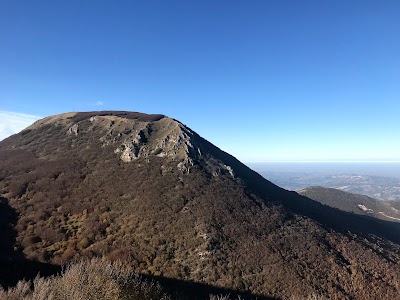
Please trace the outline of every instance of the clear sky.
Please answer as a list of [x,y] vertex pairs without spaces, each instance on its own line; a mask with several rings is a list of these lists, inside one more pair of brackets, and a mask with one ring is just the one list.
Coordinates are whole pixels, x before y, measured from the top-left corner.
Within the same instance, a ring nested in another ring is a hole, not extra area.
[[181,121],[224,150],[244,161],[339,161],[400,160],[400,1],[337,0],[293,1],[278,0],[242,1],[195,0],[88,1],[44,1],[0,0],[0,139],[18,130],[39,117],[70,111],[107,110],[125,110],[164,114]]

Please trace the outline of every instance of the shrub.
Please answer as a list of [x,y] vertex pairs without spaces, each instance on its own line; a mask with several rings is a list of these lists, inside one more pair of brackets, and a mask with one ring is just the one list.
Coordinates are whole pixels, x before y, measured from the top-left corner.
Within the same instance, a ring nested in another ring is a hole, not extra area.
[[162,290],[161,286],[155,282],[142,279],[140,275],[134,273],[130,268],[118,261],[110,263],[104,260],[96,259],[92,259],[69,265],[66,268],[60,275],[47,278],[42,278],[38,276],[32,282],[23,280],[18,282],[16,286],[7,290],[0,289],[0,299],[9,300],[83,300],[87,299],[110,300],[115,300],[119,299],[126,300],[166,300],[170,299]]

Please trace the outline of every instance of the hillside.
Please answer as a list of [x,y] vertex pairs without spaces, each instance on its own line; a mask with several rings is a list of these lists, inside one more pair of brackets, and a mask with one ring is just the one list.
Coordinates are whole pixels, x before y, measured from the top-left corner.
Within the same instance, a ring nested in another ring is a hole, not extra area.
[[384,201],[371,198],[367,196],[346,192],[332,188],[314,187],[309,187],[298,191],[299,194],[329,206],[337,208],[341,210],[351,212],[356,214],[372,216],[373,217],[388,221],[396,222],[400,222],[400,210],[396,208],[395,202]]
[[[148,115],[139,113],[103,112],[69,113],[41,119],[20,133],[0,142],[0,196],[10,221],[3,225],[6,261],[0,262],[8,270],[28,271],[19,266],[34,263],[39,269],[85,258],[104,256],[112,260],[122,259],[138,272],[164,278],[183,280],[266,296],[281,298],[319,294],[335,299],[395,299],[400,293],[400,224],[352,214],[332,208],[274,185],[176,120],[160,115]],[[2,283],[10,279],[3,274]]]

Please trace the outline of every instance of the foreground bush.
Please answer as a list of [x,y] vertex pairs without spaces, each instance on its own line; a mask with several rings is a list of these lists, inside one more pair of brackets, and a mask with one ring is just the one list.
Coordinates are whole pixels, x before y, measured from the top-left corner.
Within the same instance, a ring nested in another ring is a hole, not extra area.
[[90,299],[109,300],[114,300],[118,299],[127,300],[167,300],[171,298],[162,291],[161,286],[157,283],[145,280],[135,273],[127,266],[119,262],[108,262],[98,259],[94,259],[89,261],[83,261],[79,263],[69,265],[60,275],[47,278],[42,278],[38,276],[33,282],[27,281],[21,281],[14,287],[6,291],[2,289],[0,291],[0,299],[9,300],[86,300]]

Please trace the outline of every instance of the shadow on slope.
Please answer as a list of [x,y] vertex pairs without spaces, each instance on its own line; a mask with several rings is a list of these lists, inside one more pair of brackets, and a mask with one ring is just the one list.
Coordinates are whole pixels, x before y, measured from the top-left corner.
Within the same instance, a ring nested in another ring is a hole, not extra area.
[[14,229],[17,219],[17,215],[14,209],[10,207],[6,198],[0,196],[0,286],[7,287],[14,286],[19,280],[24,279],[30,280],[36,277],[39,272],[43,276],[55,275],[61,271],[61,267],[49,264],[27,260],[24,256],[22,252],[14,249],[16,234]]
[[172,295],[173,299],[186,300],[202,300],[209,299],[211,295],[229,295],[230,299],[237,299],[237,298],[245,300],[257,299],[260,300],[273,300],[278,298],[267,297],[265,296],[252,294],[248,292],[239,291],[230,289],[222,288],[206,284],[163,277],[158,276],[146,275],[142,275],[143,279],[159,282],[164,289],[168,294]]

